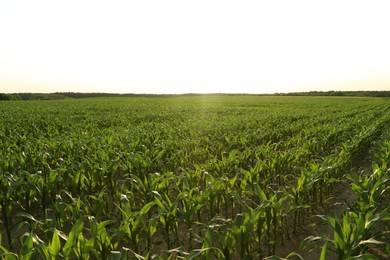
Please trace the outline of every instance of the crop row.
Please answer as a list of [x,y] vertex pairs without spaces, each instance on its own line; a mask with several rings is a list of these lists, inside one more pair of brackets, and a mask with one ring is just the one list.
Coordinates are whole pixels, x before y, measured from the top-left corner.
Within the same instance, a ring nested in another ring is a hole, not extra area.
[[390,207],[388,204],[390,197],[389,189],[390,185],[390,180],[389,176],[390,172],[389,164],[390,160],[390,136],[388,130],[384,130],[382,136],[374,142],[371,148],[372,168],[359,171],[350,172],[343,181],[349,182],[355,199],[348,203],[348,210],[340,216],[319,216],[330,225],[333,231],[333,237],[315,237],[311,236],[305,239],[302,243],[302,247],[306,247],[310,243],[322,241],[321,259],[325,259],[331,251],[338,256],[338,259],[384,259],[389,257],[390,253]]

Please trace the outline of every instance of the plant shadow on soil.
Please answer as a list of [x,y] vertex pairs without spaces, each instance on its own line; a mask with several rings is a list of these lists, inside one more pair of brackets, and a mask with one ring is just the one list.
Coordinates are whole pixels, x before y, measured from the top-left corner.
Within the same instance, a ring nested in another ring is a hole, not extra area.
[[[296,252],[306,260],[318,260],[320,257],[322,248],[325,243],[325,239],[332,240],[334,236],[332,226],[324,219],[329,216],[341,218],[344,213],[350,210],[349,205],[353,205],[357,198],[351,187],[351,184],[349,180],[345,180],[336,186],[334,191],[331,197],[327,199],[324,203],[316,208],[315,213],[311,215],[310,219],[306,220],[305,224],[298,228],[295,234],[290,234],[290,239],[286,239],[284,245],[277,246],[276,251],[276,255],[284,259],[292,252]],[[388,255],[379,248],[373,245],[374,246],[369,247],[368,252],[374,255],[379,259],[390,259]],[[326,259],[338,259],[338,256],[329,241]],[[310,236],[312,237],[323,238],[309,244],[305,248],[300,248],[302,241]],[[367,174],[372,168],[365,165],[364,170]],[[385,204],[390,204],[390,196],[385,198]],[[291,257],[290,259],[299,259],[297,258]]]

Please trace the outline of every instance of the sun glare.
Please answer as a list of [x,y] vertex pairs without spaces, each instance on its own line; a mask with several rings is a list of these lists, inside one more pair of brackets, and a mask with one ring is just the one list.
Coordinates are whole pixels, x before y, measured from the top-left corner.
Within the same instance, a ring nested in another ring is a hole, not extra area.
[[348,1],[335,5],[331,3],[324,4],[302,1],[291,3],[285,1],[282,5],[252,1],[240,4],[215,1],[202,1],[195,3],[184,3],[180,1],[154,2],[152,6],[145,3],[83,1],[56,2],[50,1],[27,1],[22,3],[0,2],[0,33],[6,37],[0,43],[0,86],[2,92],[18,92],[22,91],[49,92],[59,91],[141,93],[186,93],[190,92],[209,93],[223,92],[232,93],[264,93],[317,90],[345,89],[355,85],[368,90],[387,88],[390,78],[390,54],[388,48],[390,41],[385,32],[390,19],[386,12],[386,4],[370,4]]

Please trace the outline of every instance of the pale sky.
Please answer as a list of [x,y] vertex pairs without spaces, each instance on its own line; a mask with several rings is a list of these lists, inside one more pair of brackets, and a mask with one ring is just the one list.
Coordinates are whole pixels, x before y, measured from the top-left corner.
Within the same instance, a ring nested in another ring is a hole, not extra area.
[[390,1],[313,1],[251,1],[177,0],[136,1],[36,0],[0,0],[0,93],[29,92],[70,92],[151,93],[262,93],[339,90],[390,90]]

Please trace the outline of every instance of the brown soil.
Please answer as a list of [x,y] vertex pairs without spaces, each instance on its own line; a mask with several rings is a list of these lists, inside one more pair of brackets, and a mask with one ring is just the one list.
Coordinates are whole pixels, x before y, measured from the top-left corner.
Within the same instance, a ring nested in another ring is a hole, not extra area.
[[[285,258],[292,252],[297,252],[306,260],[318,260],[320,256],[322,247],[324,245],[325,241],[321,239],[308,246],[302,250],[300,250],[300,243],[306,238],[310,236],[327,238],[332,239],[333,237],[333,231],[329,224],[320,216],[336,216],[341,217],[344,212],[348,210],[347,203],[350,203],[356,199],[349,183],[344,182],[337,185],[332,197],[326,200],[322,205],[318,205],[315,213],[310,218],[305,225],[300,227],[297,230],[296,234],[292,234],[290,238],[286,240],[283,246],[279,245],[276,249],[276,255]],[[332,252],[330,244],[328,243],[327,259],[337,259],[335,252]]]

